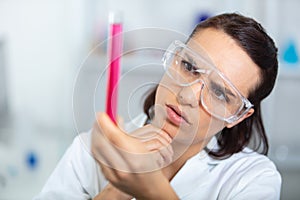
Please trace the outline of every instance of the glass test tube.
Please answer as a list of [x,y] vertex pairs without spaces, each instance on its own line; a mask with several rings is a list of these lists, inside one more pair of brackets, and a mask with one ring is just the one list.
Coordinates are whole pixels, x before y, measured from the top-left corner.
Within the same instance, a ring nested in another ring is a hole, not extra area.
[[107,81],[106,102],[106,112],[115,124],[116,122],[117,113],[118,95],[118,85],[120,74],[120,62],[122,51],[122,42],[123,44],[122,37],[122,14],[119,12],[112,12],[109,16],[109,28],[108,53],[108,77]]

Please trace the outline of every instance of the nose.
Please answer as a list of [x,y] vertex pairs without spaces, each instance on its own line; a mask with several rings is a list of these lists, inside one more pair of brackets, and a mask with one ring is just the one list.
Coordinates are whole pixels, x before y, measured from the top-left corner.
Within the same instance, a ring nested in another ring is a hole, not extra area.
[[180,104],[184,105],[188,105],[192,107],[196,107],[199,106],[199,102],[202,89],[204,85],[205,84],[201,81],[194,84],[190,86],[183,86],[180,90],[177,96],[177,100]]

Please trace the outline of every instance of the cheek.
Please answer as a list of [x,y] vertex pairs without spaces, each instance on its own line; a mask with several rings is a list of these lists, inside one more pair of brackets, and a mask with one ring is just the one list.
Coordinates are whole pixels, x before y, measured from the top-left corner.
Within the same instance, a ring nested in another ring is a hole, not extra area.
[[155,103],[156,104],[163,104],[167,101],[165,100],[170,100],[174,102],[175,102],[177,96],[180,90],[180,86],[174,83],[174,81],[170,79],[167,75],[164,75],[161,80],[158,86],[156,94]]

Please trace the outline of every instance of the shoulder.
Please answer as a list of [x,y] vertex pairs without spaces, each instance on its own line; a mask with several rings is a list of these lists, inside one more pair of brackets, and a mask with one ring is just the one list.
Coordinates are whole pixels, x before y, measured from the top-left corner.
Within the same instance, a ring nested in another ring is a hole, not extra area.
[[[245,175],[247,174],[251,175],[264,173],[268,172],[272,173],[280,179],[280,175],[274,163],[266,156],[258,153],[247,147],[240,152],[236,153],[229,157],[225,159],[221,160],[213,158],[209,156],[208,156],[206,152],[204,155],[207,159],[208,163],[212,166],[215,166],[219,168],[224,168],[229,175],[232,173],[237,173],[241,175]],[[215,138],[214,138],[210,141],[209,146],[210,144],[209,149],[218,148]]]
[[193,199],[220,199],[279,199],[280,195],[281,181],[281,177],[273,162],[267,157],[251,151],[249,149],[245,149],[245,151],[237,153],[226,159],[221,160],[215,159],[209,156],[206,151],[202,151],[187,161],[185,165],[183,166],[172,180],[172,185],[181,198],[186,197]]
[[97,163],[90,152],[91,136],[90,132],[80,134],[75,137],[72,143],[62,157],[54,170],[48,179],[41,192],[35,199],[55,199],[59,197],[63,199],[87,199],[87,197],[93,197],[98,194],[101,189],[107,184],[107,182],[101,172]]
[[[107,183],[106,179],[104,178],[98,165],[91,152],[91,133],[90,131],[88,132],[82,133],[75,137],[71,146],[72,150],[71,156],[72,160],[72,164],[73,168],[76,173],[76,175],[81,183],[82,186],[88,191],[94,191],[90,193],[98,192],[98,188],[103,188]],[[95,188],[96,184],[98,186]]]
[[235,169],[239,171],[243,170],[245,174],[246,173],[257,173],[259,174],[268,171],[272,172],[275,174],[279,174],[277,169],[274,163],[266,156],[253,151],[249,148],[245,148],[243,151],[235,154],[230,157],[227,162],[230,163],[231,166],[237,168]]
[[91,142],[91,134],[89,130],[88,132],[84,132],[77,135],[73,140],[71,147],[72,148],[82,151],[86,151],[84,152],[88,153],[90,152]]
[[215,159],[208,156],[206,157],[208,166],[211,166],[211,171],[222,171],[223,175],[228,178],[232,179],[233,175],[237,179],[246,181],[250,182],[257,176],[262,176],[271,177],[277,180],[276,182],[281,183],[281,176],[274,163],[266,156],[253,151],[246,147],[243,151],[232,155],[231,157],[221,160]]
[[73,140],[73,142],[65,153],[63,158],[61,159],[67,159],[75,168],[79,167],[83,167],[84,164],[86,168],[95,164],[95,161],[93,157],[90,148],[91,150],[91,134],[90,132],[86,132],[84,133],[78,134]]

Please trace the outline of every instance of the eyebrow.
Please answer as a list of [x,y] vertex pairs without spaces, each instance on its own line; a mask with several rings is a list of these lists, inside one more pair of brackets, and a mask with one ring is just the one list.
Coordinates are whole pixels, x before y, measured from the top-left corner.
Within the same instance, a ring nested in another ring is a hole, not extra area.
[[190,64],[196,65],[197,64],[192,57],[190,57],[185,51],[183,55],[183,56],[187,58],[188,62],[192,63]]
[[199,60],[201,66],[206,65],[210,65],[210,63],[209,63],[205,60],[199,55],[198,54],[199,58],[197,57],[196,56],[196,60],[194,58],[190,56],[185,52],[184,52],[183,56],[185,56],[187,58],[188,62],[189,62],[195,66],[193,67],[196,67],[198,69],[202,68],[198,66],[200,64],[196,61],[197,60]]

